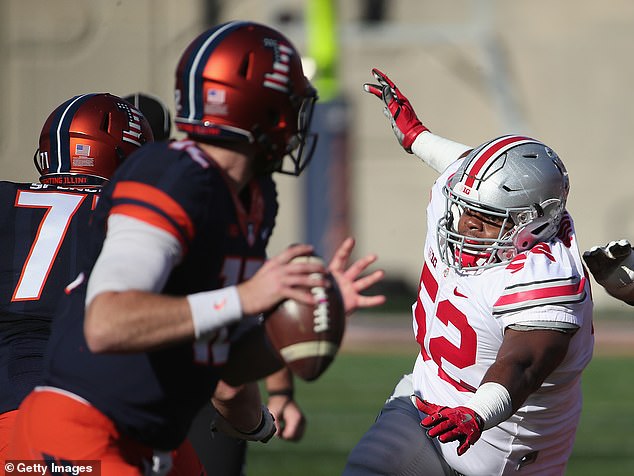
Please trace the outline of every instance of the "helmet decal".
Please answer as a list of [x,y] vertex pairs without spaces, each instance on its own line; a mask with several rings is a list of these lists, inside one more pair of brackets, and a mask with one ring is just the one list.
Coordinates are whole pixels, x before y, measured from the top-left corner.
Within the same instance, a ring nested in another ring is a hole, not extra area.
[[[518,145],[538,142],[533,139],[521,136],[504,136],[492,141],[478,152],[465,170],[464,175],[464,185],[470,188],[474,187],[475,180],[481,181],[486,175],[490,168],[505,151]],[[479,187],[479,183],[475,185],[476,190]]]
[[117,107],[124,112],[125,112],[128,118],[128,129],[124,129],[122,132],[122,140],[138,147],[142,146],[143,134],[141,123],[143,116],[141,112],[126,103],[118,103]]
[[207,92],[204,110],[206,114],[211,114],[221,116],[227,116],[229,113],[228,106],[226,103],[226,91],[222,89],[210,88]]
[[[247,24],[248,23],[239,21],[227,23],[219,28],[209,36],[201,35],[191,44],[181,60],[185,62],[185,67],[183,71],[184,77],[182,83],[183,90],[179,91],[181,96],[181,101],[177,101],[177,116],[185,117],[190,120],[201,119],[204,111],[196,108],[197,104],[203,104],[203,72],[212,53],[225,37],[233,31]],[[184,110],[179,110],[180,106]]]
[[265,47],[272,49],[274,60],[272,67],[274,72],[266,73],[265,72],[263,86],[288,94],[290,93],[289,86],[290,81],[289,70],[290,57],[294,54],[294,50],[287,45],[281,44],[278,40],[266,38],[264,42]]

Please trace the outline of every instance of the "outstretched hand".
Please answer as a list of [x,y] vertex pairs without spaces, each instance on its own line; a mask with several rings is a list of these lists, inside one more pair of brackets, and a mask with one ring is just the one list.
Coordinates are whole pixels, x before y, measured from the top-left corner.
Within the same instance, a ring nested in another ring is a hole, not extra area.
[[328,269],[336,280],[343,298],[346,316],[348,316],[358,309],[378,306],[384,303],[386,299],[384,295],[376,295],[366,296],[361,293],[384,278],[384,270],[376,270],[369,274],[364,276],[360,276],[367,268],[377,260],[377,256],[373,254],[367,255],[357,260],[347,267],[347,264],[355,244],[355,240],[349,236],[342,243],[336,251],[328,267]]
[[606,246],[595,246],[583,253],[583,258],[590,271],[598,283],[604,287],[608,293],[617,298],[629,303],[634,303],[634,256],[630,242],[626,240],[610,241]]
[[429,130],[420,121],[408,99],[402,94],[398,88],[389,78],[389,77],[379,70],[375,68],[371,70],[378,84],[368,83],[364,83],[364,90],[382,100],[385,104],[384,113],[390,121],[392,128],[397,139],[407,153],[412,153],[411,146],[420,133]]

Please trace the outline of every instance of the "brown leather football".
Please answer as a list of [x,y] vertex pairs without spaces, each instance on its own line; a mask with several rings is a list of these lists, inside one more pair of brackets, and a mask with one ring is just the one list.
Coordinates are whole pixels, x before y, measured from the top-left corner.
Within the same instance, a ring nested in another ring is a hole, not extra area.
[[[326,277],[330,283],[330,288],[314,287],[310,290],[317,299],[317,304],[311,306],[289,299],[283,301],[273,310],[265,316],[265,327],[267,335],[273,346],[287,366],[294,374],[306,381],[311,381],[320,377],[333,361],[340,347],[345,330],[346,320],[342,296],[333,276],[329,273]],[[318,256],[307,256],[294,259],[317,260],[324,262]]]

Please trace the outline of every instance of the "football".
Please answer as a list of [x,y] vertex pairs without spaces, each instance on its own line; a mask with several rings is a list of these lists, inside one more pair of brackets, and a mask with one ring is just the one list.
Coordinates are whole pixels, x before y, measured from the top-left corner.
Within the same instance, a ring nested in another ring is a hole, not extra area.
[[[330,283],[330,287],[312,287],[311,291],[318,302],[311,306],[289,299],[283,301],[266,316],[264,322],[266,333],[275,350],[291,371],[300,378],[306,381],[312,381],[321,376],[333,361],[340,347],[345,329],[346,320],[343,300],[335,279],[329,272],[326,278]],[[307,256],[294,259],[317,260],[324,262],[318,256]]]

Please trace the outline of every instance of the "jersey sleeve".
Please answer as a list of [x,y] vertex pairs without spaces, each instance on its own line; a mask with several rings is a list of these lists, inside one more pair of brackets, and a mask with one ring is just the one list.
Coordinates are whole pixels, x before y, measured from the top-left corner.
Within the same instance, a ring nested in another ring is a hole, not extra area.
[[154,143],[142,148],[130,157],[118,172],[113,180],[109,189],[111,204],[109,215],[119,214],[134,218],[165,231],[176,238],[185,249],[193,240],[196,233],[195,225],[200,215],[205,213],[204,207],[208,202],[207,197],[210,192],[210,187],[208,169],[213,166],[205,160],[193,158],[187,150],[172,149],[169,143]]
[[101,252],[94,266],[88,282],[86,298],[87,306],[97,294],[107,291],[116,291],[139,290],[153,292],[160,292],[167,280],[170,273],[181,257],[181,249],[178,241],[171,235],[158,228],[153,227],[143,222],[124,215],[112,215],[108,221],[108,233]]
[[527,252],[520,254],[510,262],[506,269],[510,276],[508,283],[493,306],[493,315],[503,321],[505,327],[516,324],[559,323],[580,327],[583,323],[578,308],[589,296],[586,278],[578,273],[575,268],[568,265],[560,241],[549,243],[540,243]]

